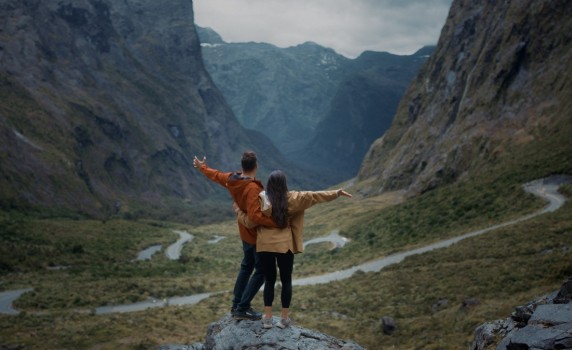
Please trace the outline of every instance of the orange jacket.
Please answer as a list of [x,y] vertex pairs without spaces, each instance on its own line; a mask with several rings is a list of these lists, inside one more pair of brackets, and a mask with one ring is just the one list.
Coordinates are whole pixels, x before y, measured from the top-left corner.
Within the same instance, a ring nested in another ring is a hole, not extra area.
[[[290,226],[282,229],[276,227],[272,228],[260,226],[240,211],[238,212],[237,221],[246,227],[257,227],[257,252],[269,252],[286,253],[291,250],[294,253],[303,253],[304,211],[316,204],[331,201],[339,197],[337,189],[328,191],[288,191],[288,213]],[[265,216],[271,216],[272,211],[272,207],[265,193],[261,192],[259,198],[259,204]]]
[[[245,212],[250,220],[260,225],[272,227],[278,227],[271,218],[262,214],[258,200],[258,195],[263,189],[263,185],[259,180],[249,177],[243,177],[241,173],[233,172],[222,172],[218,170],[210,168],[203,164],[199,169],[206,177],[226,188],[235,202],[236,202],[241,211]],[[256,244],[257,238],[257,232],[256,228],[248,228],[239,223],[238,226],[241,239],[250,244]]]

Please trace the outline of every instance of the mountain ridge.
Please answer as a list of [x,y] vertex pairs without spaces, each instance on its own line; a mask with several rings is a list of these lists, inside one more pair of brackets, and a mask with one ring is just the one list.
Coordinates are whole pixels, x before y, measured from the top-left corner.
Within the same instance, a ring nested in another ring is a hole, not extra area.
[[411,55],[396,55],[386,52],[366,51],[353,60],[338,54],[332,49],[308,42],[286,48],[279,48],[269,43],[227,43],[212,29],[199,27],[198,32],[202,42],[206,68],[229,102],[242,125],[259,131],[267,135],[290,160],[307,166],[325,175],[330,185],[355,176],[362,159],[373,140],[382,135],[389,126],[400,98],[409,82],[434,48],[426,47]]
[[[370,147],[358,175],[358,181],[365,183],[363,192],[372,194],[387,190],[404,189],[413,195],[477,174],[485,166],[519,158],[522,166],[533,161],[540,161],[539,154],[545,143],[551,139],[564,141],[555,146],[554,152],[564,160],[572,145],[561,134],[570,128],[570,68],[562,66],[562,62],[570,59],[571,4],[563,1],[526,3],[511,4],[473,3],[454,1],[434,54],[412,82],[400,103],[391,128]],[[533,176],[570,172],[565,162],[554,162],[543,174],[539,172]]]
[[98,216],[121,215],[182,218],[183,213],[207,198],[222,198],[224,192],[192,168],[192,156],[207,155],[210,165],[231,171],[240,168],[239,159],[243,151],[253,148],[259,155],[262,176],[274,168],[290,167],[293,180],[312,181],[296,175],[297,168],[289,164],[263,135],[253,133],[242,128],[204,68],[193,16],[192,3],[180,1],[167,6],[148,1],[116,3],[104,0],[82,1],[33,1],[24,3],[8,0],[0,4],[0,96],[0,132],[3,136],[0,175],[0,199],[4,209],[56,208]]

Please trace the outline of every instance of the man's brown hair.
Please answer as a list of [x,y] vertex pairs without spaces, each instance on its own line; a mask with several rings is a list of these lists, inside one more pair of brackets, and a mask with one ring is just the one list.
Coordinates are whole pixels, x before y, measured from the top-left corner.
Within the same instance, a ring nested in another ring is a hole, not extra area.
[[257,159],[256,155],[254,151],[247,151],[243,153],[241,161],[242,170],[245,172],[249,172],[255,169],[257,165]]

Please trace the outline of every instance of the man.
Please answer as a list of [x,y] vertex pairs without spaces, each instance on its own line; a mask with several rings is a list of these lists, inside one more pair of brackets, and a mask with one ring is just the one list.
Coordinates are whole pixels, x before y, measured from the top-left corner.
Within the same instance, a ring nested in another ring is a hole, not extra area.
[[[256,154],[251,151],[243,152],[241,161],[242,173],[236,172],[223,172],[210,168],[206,164],[206,157],[201,161],[195,156],[193,162],[193,166],[198,169],[208,178],[226,188],[240,209],[245,212],[250,220],[264,226],[277,227],[273,220],[261,213],[258,198],[259,193],[263,190],[263,185],[255,176],[258,168]],[[234,288],[234,295],[231,313],[235,319],[244,319],[257,320],[261,318],[262,314],[252,309],[250,303],[264,282],[264,277],[256,251],[256,228],[248,228],[239,223],[239,231],[243,247],[243,257]]]

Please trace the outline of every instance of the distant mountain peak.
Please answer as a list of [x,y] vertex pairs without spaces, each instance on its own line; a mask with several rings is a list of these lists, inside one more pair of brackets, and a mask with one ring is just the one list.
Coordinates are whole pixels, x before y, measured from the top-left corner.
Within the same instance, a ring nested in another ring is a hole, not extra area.
[[209,27],[204,27],[196,26],[198,37],[199,35],[199,41],[201,42],[201,46],[215,46],[226,43],[218,33],[211,28]]
[[396,55],[386,52],[365,51],[359,58],[351,59],[339,54],[334,50],[311,41],[282,49],[266,43],[228,43],[224,45],[204,44],[202,52],[207,69],[244,126],[261,132],[269,137],[293,161],[314,166],[327,174],[329,183],[354,176],[365,153],[373,140],[382,135],[389,126],[400,98],[410,80],[424,61],[418,57]]
[[434,53],[436,46],[434,45],[429,45],[421,48],[414,53],[413,56],[417,56],[428,57]]

